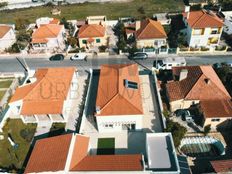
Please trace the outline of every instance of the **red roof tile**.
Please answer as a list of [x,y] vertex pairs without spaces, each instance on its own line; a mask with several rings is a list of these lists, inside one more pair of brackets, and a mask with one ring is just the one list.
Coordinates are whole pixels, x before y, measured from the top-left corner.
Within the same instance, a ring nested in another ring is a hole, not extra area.
[[87,25],[82,25],[79,30],[78,34],[78,38],[85,38],[100,37],[104,37],[105,35],[105,27],[101,25],[93,24],[85,24]]
[[[209,11],[204,10],[201,10],[197,11],[191,11],[188,19],[186,19],[190,27],[193,28],[197,28],[218,27],[222,27],[223,25],[223,21],[215,14],[211,11],[207,12]],[[187,17],[187,13],[183,13],[183,15],[185,18]]]
[[[179,76],[181,71],[181,70],[185,69],[188,70],[187,78],[184,79],[180,81],[174,81],[166,84],[167,91],[169,98],[170,101],[174,101],[182,99],[191,100],[199,100],[226,99],[230,99],[230,95],[229,94],[215,72],[211,66],[186,66],[184,67],[174,67],[173,70],[173,75],[175,76]],[[206,83],[207,80],[209,80],[209,83]]]
[[1,25],[0,28],[0,39],[4,37],[10,30],[12,27],[11,27],[7,25]]
[[94,155],[85,157],[72,171],[141,171],[143,170],[142,155],[138,154],[132,155],[133,154],[129,155]]
[[228,172],[232,172],[232,160],[230,159],[228,160],[221,160],[211,161],[211,164],[215,172],[219,173],[222,172],[220,173],[226,172],[224,173]]
[[[138,66],[135,64],[123,64],[119,65],[102,65],[101,68],[97,95],[96,106],[100,108],[100,114],[95,115],[97,116],[118,115],[130,115],[143,114],[142,102],[140,84],[139,76],[138,71]],[[130,89],[125,86],[124,81],[126,80],[134,82],[138,84],[138,89]],[[123,106],[125,107],[118,107]]]
[[68,134],[66,135],[62,135],[54,137],[42,139],[37,141],[31,155],[25,170],[25,173],[46,172],[51,172],[60,171],[64,170],[66,162],[72,137],[73,134]]
[[140,29],[136,31],[135,35],[136,37],[136,39],[146,39],[163,38],[167,38],[166,32],[165,31],[163,27],[160,22],[155,21],[150,19],[145,19],[147,20],[143,20],[141,23]]
[[10,103],[20,100],[23,100],[23,106],[22,104],[21,115],[48,114],[61,114],[63,109],[63,104],[64,100],[66,100],[72,79],[74,73],[76,69],[74,68],[46,68],[44,69],[38,69],[35,74],[36,81],[30,84],[25,85],[17,88],[13,96],[10,101]]

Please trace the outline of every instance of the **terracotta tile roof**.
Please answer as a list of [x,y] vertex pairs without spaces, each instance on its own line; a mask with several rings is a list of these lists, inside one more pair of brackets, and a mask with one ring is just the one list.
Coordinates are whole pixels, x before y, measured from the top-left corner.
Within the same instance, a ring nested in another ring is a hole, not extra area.
[[75,72],[75,68],[46,68],[44,69],[38,69],[35,74],[36,81],[30,84],[25,85],[17,88],[16,91],[10,101],[10,103],[20,100],[23,100],[23,103],[21,111],[22,115],[45,114],[62,114],[64,100],[66,100],[73,76],[74,72]]
[[167,38],[166,32],[165,31],[163,27],[160,22],[155,21],[150,19],[146,19],[145,21],[144,19],[141,23],[140,29],[136,31],[135,36],[138,39],[146,39],[163,38]]
[[[212,11],[208,12],[205,10],[202,10],[198,11],[191,11],[187,20],[188,24],[191,28],[196,28],[217,27],[222,27],[223,25],[223,21],[217,16]],[[183,13],[183,15],[186,19],[187,16],[187,13]]]
[[[184,79],[180,81],[174,81],[166,84],[167,91],[169,98],[170,101],[174,101],[182,99],[191,100],[205,100],[222,99],[222,100],[231,98],[229,94],[226,90],[224,86],[215,72],[211,66],[186,66],[184,67],[174,67],[173,70],[173,75],[175,76],[179,76],[181,71],[181,70],[185,69],[188,70],[187,78]],[[206,82],[208,81],[209,83]]]
[[[140,83],[137,64],[120,64],[116,65],[101,65],[100,75],[97,94],[96,107],[100,107],[100,114],[95,115],[97,116],[118,115],[130,115],[143,114],[142,102],[141,95]],[[138,84],[138,89],[133,89],[127,88],[124,83],[126,80],[134,82]],[[118,107],[122,105],[124,107]]]
[[138,154],[133,154],[128,155],[93,155],[85,157],[72,171],[141,171],[143,170],[142,155]]
[[232,172],[232,160],[230,159],[226,160],[220,160],[212,161],[210,162],[213,168],[216,173],[220,173],[221,171],[221,173],[226,172],[224,173],[228,172]]
[[56,18],[54,18],[48,23],[51,24],[58,24],[56,25],[60,24],[60,20]]
[[12,27],[5,25],[0,25],[0,39],[4,37],[10,30]]
[[[141,154],[119,155],[88,155],[89,137],[84,136],[78,134],[73,136],[73,134],[68,134],[66,135],[62,135],[54,137],[42,139],[37,141],[33,150],[26,168],[25,173],[40,172],[51,172],[60,171],[62,172],[69,161],[67,159],[68,153],[72,154],[70,165],[70,169],[69,170],[73,172],[78,171],[143,171],[143,159]],[[71,138],[75,138],[74,146],[70,150]]]
[[66,135],[62,135],[54,137],[46,138],[37,141],[35,145],[27,165],[25,171],[25,173],[44,172],[52,172],[64,170],[66,162],[72,137],[72,134],[68,134]]
[[200,102],[200,106],[202,111],[205,118],[223,117],[232,117],[232,104],[231,100],[204,100]]
[[44,41],[41,43],[46,43],[45,41],[50,38],[56,38],[59,34],[63,28],[64,27],[63,25],[47,24],[46,25],[42,25],[37,29],[33,32],[32,37],[32,43],[38,43],[38,40]]
[[87,25],[82,25],[79,30],[78,34],[78,38],[84,38],[99,37],[104,37],[105,35],[105,27],[101,25],[93,24],[85,24]]

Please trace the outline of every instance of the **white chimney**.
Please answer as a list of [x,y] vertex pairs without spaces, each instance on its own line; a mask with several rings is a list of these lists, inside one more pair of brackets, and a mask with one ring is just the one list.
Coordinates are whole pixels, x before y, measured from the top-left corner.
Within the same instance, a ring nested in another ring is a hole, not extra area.
[[189,19],[190,11],[190,6],[185,6],[185,13],[187,13],[186,18]]
[[136,31],[140,29],[141,23],[141,21],[136,21],[135,24],[135,29]]
[[180,81],[186,78],[187,78],[188,70],[186,69],[182,69],[180,73],[179,80]]
[[210,82],[211,82],[209,78],[205,78],[205,82],[206,84],[210,84]]
[[100,114],[100,106],[96,106],[96,113],[99,114]]

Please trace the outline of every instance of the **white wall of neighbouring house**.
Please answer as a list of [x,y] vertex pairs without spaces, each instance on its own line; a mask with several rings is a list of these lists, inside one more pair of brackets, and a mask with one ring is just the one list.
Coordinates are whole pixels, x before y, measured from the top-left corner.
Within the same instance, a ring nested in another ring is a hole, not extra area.
[[0,51],[3,51],[8,48],[12,46],[16,41],[16,36],[14,32],[13,28],[8,31],[10,32],[8,32],[1,38],[0,39]]
[[[96,116],[97,124],[99,133],[100,132],[113,132],[122,131],[122,124],[127,124],[132,123],[136,124],[136,130],[140,130],[144,127],[142,127],[143,123],[143,115],[116,115],[114,116]],[[105,127],[106,124],[113,124],[113,127]]]

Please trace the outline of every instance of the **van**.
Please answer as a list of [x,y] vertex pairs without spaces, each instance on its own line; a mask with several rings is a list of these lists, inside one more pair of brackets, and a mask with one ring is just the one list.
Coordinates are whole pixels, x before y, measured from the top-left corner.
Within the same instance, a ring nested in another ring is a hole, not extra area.
[[171,67],[180,66],[186,66],[186,60],[182,57],[175,57],[173,58],[165,58],[161,60],[154,61],[153,68],[159,70],[170,70],[173,68]]

